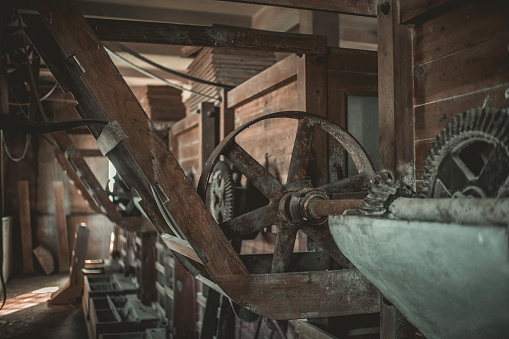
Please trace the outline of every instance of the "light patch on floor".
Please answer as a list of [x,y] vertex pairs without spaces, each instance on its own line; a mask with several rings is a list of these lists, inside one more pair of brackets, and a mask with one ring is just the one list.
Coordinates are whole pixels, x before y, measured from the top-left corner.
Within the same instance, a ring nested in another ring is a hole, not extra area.
[[4,307],[0,311],[0,316],[9,314],[31,307],[35,306],[39,304],[48,301],[52,293],[59,289],[55,286],[51,286],[38,289],[31,292],[20,295],[6,300]]

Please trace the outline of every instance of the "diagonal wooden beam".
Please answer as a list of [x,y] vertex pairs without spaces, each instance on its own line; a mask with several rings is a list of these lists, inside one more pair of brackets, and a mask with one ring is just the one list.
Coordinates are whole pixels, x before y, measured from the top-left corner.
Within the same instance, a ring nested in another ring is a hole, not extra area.
[[[38,0],[34,1],[44,23],[31,20],[27,23],[32,37],[32,41],[63,89],[71,92],[79,104],[76,109],[83,118],[94,117],[110,121],[109,126],[91,125],[90,130],[98,142],[99,149],[108,156],[128,185],[135,190],[150,208],[149,216],[160,233],[173,234],[172,228],[169,224],[170,218],[174,228],[179,229],[196,252],[212,276],[226,275],[231,276],[248,274],[247,270],[239,258],[192,185],[185,176],[177,161],[157,134],[154,126],[145,113],[74,2],[70,0]],[[157,215],[165,217],[165,222]]]
[[377,13],[376,12],[375,0],[299,0],[220,0],[224,1],[262,5],[293,8],[300,9],[334,12],[344,14],[376,17]]

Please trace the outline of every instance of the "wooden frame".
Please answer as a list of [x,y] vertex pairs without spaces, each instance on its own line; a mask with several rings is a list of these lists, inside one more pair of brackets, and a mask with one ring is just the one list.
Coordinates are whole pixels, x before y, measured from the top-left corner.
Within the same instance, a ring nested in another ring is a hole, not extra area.
[[[170,248],[193,248],[196,255],[180,250],[183,255],[189,254],[191,261],[183,264],[198,275],[210,277],[214,282],[208,283],[250,309],[271,317],[280,319],[310,317],[309,309],[318,316],[328,316],[340,314],[362,312],[376,312],[379,307],[378,292],[356,273],[344,271],[334,271],[313,274],[317,279],[315,283],[309,283],[309,273],[291,273],[265,276],[249,274],[220,229],[189,182],[184,176],[174,157],[155,134],[155,130],[125,83],[117,82],[118,72],[74,4],[69,1],[63,3],[36,1],[43,23],[36,18],[28,20],[30,37],[65,91],[71,91],[79,103],[77,110],[82,117],[93,116],[110,121],[106,127],[98,125],[89,128],[98,141],[99,149],[108,156],[129,186],[135,188],[142,200],[142,206]],[[237,282],[251,286],[264,286],[268,284],[283,287],[282,281],[295,286],[284,294],[266,295],[267,291],[262,293],[246,294]],[[307,108],[313,108],[326,114],[326,101],[320,101],[320,91],[314,91],[302,103]],[[324,67],[324,59],[314,57],[303,65],[300,72],[311,73],[318,67]],[[335,300],[343,299],[344,303],[323,304],[320,298],[313,297],[311,291]],[[325,77],[305,85],[308,90],[316,84],[324,91],[326,84]],[[279,301],[280,308],[275,309],[259,303],[263,300]],[[352,303],[341,296],[354,293],[360,298]],[[337,286],[329,285],[335,281],[351,281]],[[306,300],[297,304],[290,301],[294,298],[302,299]],[[200,233],[195,232],[196,222],[200,225]],[[182,240],[175,232],[186,236]],[[145,140],[142,146],[137,140]],[[209,239],[215,239],[214,243],[210,243]],[[114,96],[119,100],[110,100]]]

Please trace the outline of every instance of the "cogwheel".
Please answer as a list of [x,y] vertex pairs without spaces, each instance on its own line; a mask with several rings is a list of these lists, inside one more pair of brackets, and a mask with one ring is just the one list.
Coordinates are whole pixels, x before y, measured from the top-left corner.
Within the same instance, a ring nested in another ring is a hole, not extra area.
[[219,223],[232,219],[234,214],[234,193],[232,172],[228,164],[222,161],[218,161],[214,167],[211,176],[206,198],[206,204],[214,218]]
[[393,180],[389,174],[385,172],[378,172],[374,180],[373,185],[370,189],[368,194],[364,200],[360,210],[358,210],[358,215],[381,216],[386,216],[388,213],[390,204],[396,199],[400,197],[416,197],[417,195],[412,189],[411,187],[398,180]]
[[425,196],[438,198],[451,197],[504,197],[509,196],[509,111],[486,108],[478,108],[469,110],[453,119],[437,137],[423,168],[423,177],[422,192]]

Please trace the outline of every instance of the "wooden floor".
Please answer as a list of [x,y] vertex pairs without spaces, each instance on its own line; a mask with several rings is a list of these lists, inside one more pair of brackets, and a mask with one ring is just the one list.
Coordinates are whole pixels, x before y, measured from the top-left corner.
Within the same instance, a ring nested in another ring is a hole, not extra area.
[[56,275],[32,275],[11,279],[7,283],[7,300],[5,306],[0,312],[0,338],[5,339],[16,338],[45,339],[62,338],[87,339],[88,337],[81,304],[76,307],[66,306],[49,306],[47,302],[53,290],[64,285],[68,278],[68,274],[58,274]]

